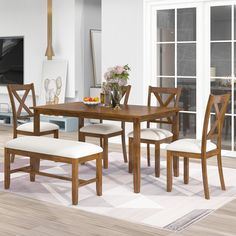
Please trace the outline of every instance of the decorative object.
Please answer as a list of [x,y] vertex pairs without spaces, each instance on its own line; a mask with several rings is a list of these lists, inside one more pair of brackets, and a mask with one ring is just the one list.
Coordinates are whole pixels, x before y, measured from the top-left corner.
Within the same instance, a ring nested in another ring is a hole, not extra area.
[[111,91],[110,87],[107,83],[103,82],[102,87],[102,91],[100,95],[100,98],[101,102],[103,105],[108,107],[111,106]]
[[45,57],[46,55],[48,60],[52,60],[52,56],[55,56],[52,45],[52,0],[47,0],[47,47],[45,55]]
[[98,97],[86,97],[83,99],[83,103],[88,106],[95,106],[99,104],[100,102]]
[[50,60],[48,61],[44,61],[43,65],[42,82],[41,87],[40,104],[54,104],[63,103],[65,100],[66,79],[67,71],[67,61],[63,60]]
[[129,74],[130,68],[128,65],[122,66],[118,66],[117,64],[117,66],[109,68],[107,72],[104,75],[106,82],[104,85],[105,86],[110,90],[111,94],[112,107],[115,109],[121,109],[120,106],[120,100],[122,99],[123,89],[122,91],[123,86],[127,85],[127,82],[129,78]]
[[102,76],[101,67],[101,30],[99,30],[91,29],[90,32],[91,49],[92,55],[93,73],[94,81],[94,86],[97,87],[101,87]]

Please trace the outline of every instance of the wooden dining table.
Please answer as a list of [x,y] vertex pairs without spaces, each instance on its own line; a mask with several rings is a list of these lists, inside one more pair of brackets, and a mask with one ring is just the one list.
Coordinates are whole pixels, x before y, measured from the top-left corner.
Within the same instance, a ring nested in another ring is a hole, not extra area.
[[[61,104],[45,105],[33,107],[34,113],[34,131],[35,135],[39,135],[40,127],[40,114],[58,116],[79,117],[79,129],[84,126],[84,118],[95,119],[110,120],[117,121],[132,122],[134,135],[133,142],[133,184],[135,193],[140,193],[140,181],[141,177],[140,168],[140,132],[141,122],[149,121],[161,118],[168,117],[174,117],[174,124],[172,128],[173,136],[174,140],[178,139],[179,129],[179,108],[156,107],[152,107],[136,105],[121,105],[121,110],[115,110],[109,107],[99,106],[88,106],[80,102],[75,102],[71,103],[65,103]],[[176,157],[174,160],[174,175],[178,177],[179,173],[178,158]],[[82,139],[79,134],[79,140],[83,140]]]

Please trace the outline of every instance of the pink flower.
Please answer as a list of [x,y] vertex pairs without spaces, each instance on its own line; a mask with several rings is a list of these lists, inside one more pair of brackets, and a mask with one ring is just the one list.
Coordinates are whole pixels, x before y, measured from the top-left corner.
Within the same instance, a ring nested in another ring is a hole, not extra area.
[[116,68],[115,69],[117,74],[122,74],[124,72],[124,68],[121,66],[116,66]]

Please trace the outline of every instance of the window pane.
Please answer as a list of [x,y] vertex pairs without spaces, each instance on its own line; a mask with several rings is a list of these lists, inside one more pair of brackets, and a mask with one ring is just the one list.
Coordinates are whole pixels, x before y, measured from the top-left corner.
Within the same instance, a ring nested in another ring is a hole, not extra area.
[[[231,79],[214,79],[216,80],[211,80],[211,93],[215,95],[220,95],[228,93],[232,94],[230,93],[232,93],[231,88]],[[231,102],[232,100],[231,99],[227,108],[227,113],[231,114],[231,108],[232,102]]]
[[174,78],[170,78],[164,77],[166,78],[160,77],[158,78],[157,79],[157,86],[160,87],[167,87],[174,88],[175,86],[175,80]]
[[167,42],[174,41],[175,39],[175,28],[174,30],[175,22],[175,14],[174,10],[158,10],[157,13],[157,42]]
[[[173,88],[175,87],[175,79],[173,78],[158,78],[157,83],[157,85],[158,87]],[[169,95],[170,94],[164,94],[166,95],[162,95],[161,97],[163,101],[166,101],[168,99]],[[173,102],[170,102],[168,106],[170,107],[172,106],[173,108],[174,104],[174,100]]]
[[231,38],[231,6],[214,6],[216,7],[211,7],[211,40],[230,40]]
[[196,111],[196,79],[188,78],[178,78],[177,81],[177,86],[182,88],[179,106],[185,111]]
[[177,72],[179,76],[196,76],[196,44],[178,44],[177,49]]
[[174,44],[158,44],[157,47],[157,75],[174,76],[175,74],[175,53]]
[[185,9],[178,9],[177,12],[177,40],[180,41],[195,41],[196,39],[196,9],[194,8],[187,8]]
[[196,114],[182,113],[180,113],[180,124],[179,128],[180,130],[179,134],[179,138],[196,138]]
[[211,46],[211,67],[214,67],[216,72],[216,76],[230,76],[231,74],[231,43],[212,43]]
[[[232,120],[231,116],[225,116],[224,125],[222,131],[222,149],[229,150],[231,150],[231,140],[232,136],[231,132],[232,124]],[[211,118],[211,124],[214,124],[215,119],[215,115],[212,115]],[[211,140],[215,143],[216,143],[216,140]]]
[[234,117],[234,151],[236,151],[236,117]]

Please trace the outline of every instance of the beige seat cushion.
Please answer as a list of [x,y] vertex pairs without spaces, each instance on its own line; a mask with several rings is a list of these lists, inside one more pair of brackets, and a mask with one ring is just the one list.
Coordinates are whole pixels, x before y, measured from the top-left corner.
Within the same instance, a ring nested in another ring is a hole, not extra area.
[[[40,132],[50,131],[54,130],[58,130],[59,128],[59,126],[55,124],[47,122],[40,122]],[[33,122],[29,122],[18,126],[17,129],[19,131],[33,132],[34,130],[34,124]]]
[[[141,139],[152,140],[156,141],[168,138],[173,136],[172,132],[169,131],[164,129],[154,128],[147,128],[145,129],[141,129],[140,134]],[[133,138],[133,132],[131,132],[127,135],[132,138]]]
[[[201,146],[202,142],[201,140],[193,139],[182,139],[175,141],[167,145],[166,149],[170,151],[188,152],[193,153],[201,153]],[[206,150],[207,152],[213,150],[217,148],[217,146],[213,143],[211,141],[207,141],[207,145]]]
[[91,155],[98,153],[100,153],[104,150],[101,147],[90,143],[74,141],[70,140],[56,139],[48,137],[36,136],[23,136],[25,137],[20,137],[12,140],[6,143],[5,146],[7,148],[20,150],[30,152],[32,152],[57,156],[72,158],[79,158]]
[[106,135],[117,132],[122,131],[122,128],[118,126],[110,124],[93,124],[95,125],[90,125],[82,127],[80,130],[81,132],[88,133],[99,134]]

